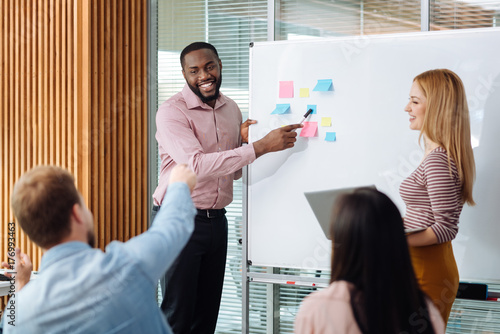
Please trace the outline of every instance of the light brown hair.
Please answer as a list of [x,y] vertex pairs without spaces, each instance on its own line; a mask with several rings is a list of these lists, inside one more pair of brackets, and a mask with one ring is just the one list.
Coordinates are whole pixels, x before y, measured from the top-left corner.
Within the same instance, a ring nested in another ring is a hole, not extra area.
[[73,205],[81,202],[79,193],[75,185],[73,176],[68,172],[60,167],[52,166],[37,166],[26,173],[18,180],[14,187],[11,199],[14,214],[23,230],[29,237],[34,242],[39,246],[46,249],[58,244],[62,239],[70,234],[70,217]]
[[455,162],[462,185],[462,190],[461,194],[462,200],[470,205],[475,205],[472,194],[473,185],[475,177],[475,164],[471,141],[469,112],[465,90],[462,82],[458,75],[447,69],[435,69],[419,74],[414,80],[420,87],[427,100],[427,105],[424,116],[424,120],[420,135],[420,138],[424,135],[430,140],[436,143],[445,149],[448,155],[449,165],[450,163],[450,157]]

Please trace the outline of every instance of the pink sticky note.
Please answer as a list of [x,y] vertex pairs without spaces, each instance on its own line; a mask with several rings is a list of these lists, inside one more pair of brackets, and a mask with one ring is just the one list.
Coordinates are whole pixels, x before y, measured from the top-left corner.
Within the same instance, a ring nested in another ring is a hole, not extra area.
[[293,81],[280,81],[279,84],[279,98],[293,98]]
[[303,122],[304,126],[301,130],[300,137],[316,137],[317,130],[318,124],[317,122]]

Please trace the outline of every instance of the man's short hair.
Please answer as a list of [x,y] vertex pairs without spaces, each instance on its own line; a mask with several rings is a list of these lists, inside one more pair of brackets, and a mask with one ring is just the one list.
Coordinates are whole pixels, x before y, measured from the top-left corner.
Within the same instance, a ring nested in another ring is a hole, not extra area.
[[70,218],[73,205],[82,202],[78,191],[75,185],[73,176],[67,171],[59,167],[53,166],[38,166],[25,173],[18,181],[14,187],[11,199],[13,211],[22,229],[34,243],[45,249],[53,246],[59,243],[62,239],[70,234]]
[[202,49],[207,49],[212,50],[217,58],[219,60],[219,56],[217,51],[215,47],[211,44],[204,42],[194,42],[185,47],[182,51],[180,56],[180,60],[182,68],[184,68],[184,63],[185,55],[193,51],[199,50]]

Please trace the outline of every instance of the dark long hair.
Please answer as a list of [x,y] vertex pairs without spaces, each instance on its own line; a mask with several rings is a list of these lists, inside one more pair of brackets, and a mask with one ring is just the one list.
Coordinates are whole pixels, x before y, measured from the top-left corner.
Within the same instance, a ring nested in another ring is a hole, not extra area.
[[412,266],[400,212],[393,202],[384,194],[372,188],[359,188],[352,193],[341,196],[334,205],[330,233],[332,237],[332,264],[331,281],[344,280],[353,283],[354,288],[351,292],[351,305],[358,325],[363,333],[434,333],[430,319],[424,293],[419,289]]

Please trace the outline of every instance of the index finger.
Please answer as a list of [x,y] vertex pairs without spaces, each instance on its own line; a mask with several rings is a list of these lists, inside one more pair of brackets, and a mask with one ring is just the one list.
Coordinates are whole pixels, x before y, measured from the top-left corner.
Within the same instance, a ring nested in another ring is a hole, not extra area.
[[303,126],[303,124],[289,124],[291,125],[287,125],[281,128],[284,129],[286,131],[290,131],[294,130],[298,128],[302,128]]

